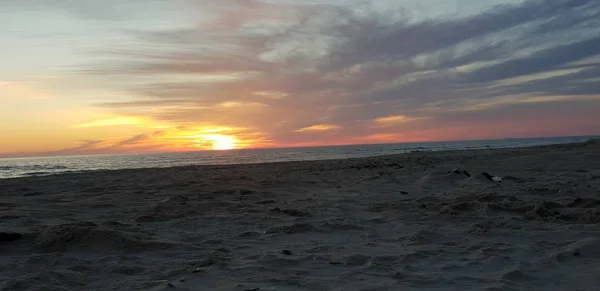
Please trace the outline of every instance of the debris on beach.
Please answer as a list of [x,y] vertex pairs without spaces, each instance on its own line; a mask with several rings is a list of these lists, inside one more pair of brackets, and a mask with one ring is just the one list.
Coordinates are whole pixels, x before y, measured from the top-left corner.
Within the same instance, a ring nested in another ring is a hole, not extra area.
[[468,177],[471,177],[471,174],[467,171],[459,167],[451,171],[448,172],[450,173],[462,175],[464,175]]
[[502,178],[498,176],[492,175],[486,172],[482,172],[482,175],[487,179],[494,182],[502,183]]

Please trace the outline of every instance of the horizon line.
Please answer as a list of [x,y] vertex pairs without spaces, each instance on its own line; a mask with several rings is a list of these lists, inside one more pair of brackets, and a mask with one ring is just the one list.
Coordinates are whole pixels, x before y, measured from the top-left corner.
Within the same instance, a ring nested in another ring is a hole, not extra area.
[[114,153],[82,154],[62,155],[58,154],[54,155],[50,153],[47,155],[34,155],[40,153],[33,153],[29,155],[25,153],[6,154],[0,153],[0,160],[17,159],[51,158],[66,157],[83,157],[106,156],[121,156],[144,155],[171,154],[186,153],[209,152],[228,152],[250,150],[262,150],[285,149],[321,148],[330,147],[360,146],[371,145],[383,145],[406,144],[446,143],[457,142],[486,141],[494,141],[511,139],[515,140],[532,139],[574,138],[600,138],[600,134],[593,134],[589,135],[576,135],[554,136],[526,137],[513,137],[491,138],[479,138],[459,140],[445,140],[423,141],[397,142],[372,143],[350,144],[317,145],[307,146],[285,146],[275,147],[245,148],[240,148],[224,150],[205,149],[201,150],[172,151],[152,152],[134,152]]

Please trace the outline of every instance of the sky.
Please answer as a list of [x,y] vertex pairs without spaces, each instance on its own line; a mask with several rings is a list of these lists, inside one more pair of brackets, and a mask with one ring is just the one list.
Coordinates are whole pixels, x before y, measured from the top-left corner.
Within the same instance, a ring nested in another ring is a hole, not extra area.
[[600,134],[600,1],[594,0],[302,0],[2,0],[0,8],[0,157],[131,153],[273,147],[379,143]]

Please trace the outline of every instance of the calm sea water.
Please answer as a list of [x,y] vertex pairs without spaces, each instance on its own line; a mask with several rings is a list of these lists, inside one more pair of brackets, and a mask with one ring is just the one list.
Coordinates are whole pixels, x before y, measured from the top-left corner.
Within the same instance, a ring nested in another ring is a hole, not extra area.
[[253,149],[222,151],[205,151],[178,153],[120,155],[78,156],[0,159],[0,178],[7,178],[38,175],[44,175],[73,172],[121,169],[166,167],[188,165],[203,165],[297,161],[335,159],[373,156],[406,153],[416,151],[431,151],[494,148],[502,148],[523,147],[588,141],[597,137],[585,136],[571,137],[536,138],[438,142],[340,146],[293,148],[271,149]]

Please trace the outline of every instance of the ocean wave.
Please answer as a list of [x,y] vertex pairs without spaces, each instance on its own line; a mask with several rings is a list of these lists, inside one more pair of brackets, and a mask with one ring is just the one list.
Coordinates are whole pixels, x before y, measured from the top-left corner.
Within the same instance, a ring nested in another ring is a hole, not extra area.
[[38,176],[49,175],[54,173],[56,172],[41,171],[37,171],[35,172],[28,172],[21,174],[24,176]]
[[66,166],[62,165],[12,165],[8,166],[0,166],[0,170],[5,171],[11,171],[18,170],[22,171],[49,170],[63,170],[70,169]]

